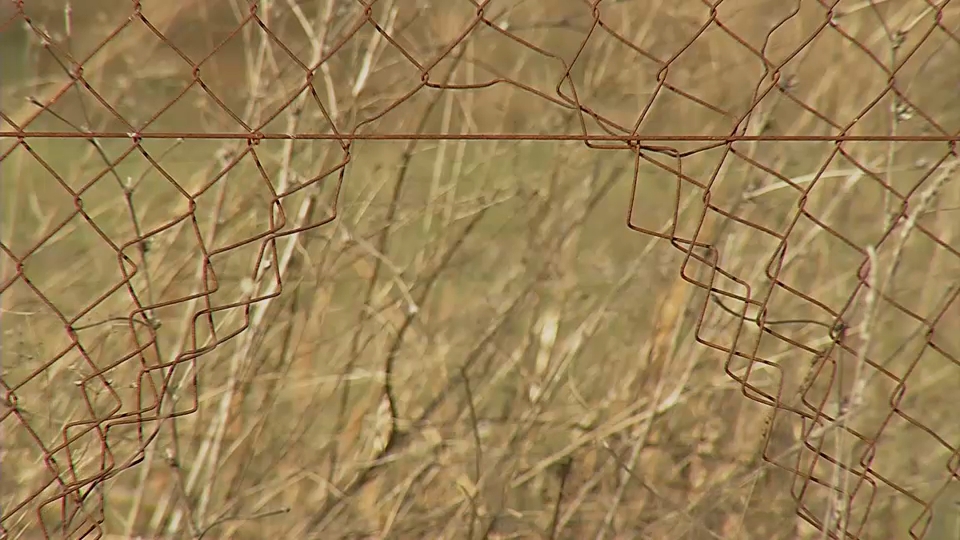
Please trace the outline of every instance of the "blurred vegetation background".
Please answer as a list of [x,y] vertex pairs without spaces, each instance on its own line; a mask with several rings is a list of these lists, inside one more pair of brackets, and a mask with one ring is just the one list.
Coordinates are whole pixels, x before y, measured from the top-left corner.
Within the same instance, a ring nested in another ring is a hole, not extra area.
[[[223,1],[34,0],[0,6],[0,130],[132,133],[132,137],[0,138],[2,381],[0,508],[9,538],[201,538],[828,538],[958,538],[960,439],[954,404],[960,385],[960,194],[955,147],[941,141],[784,141],[776,136],[956,136],[960,130],[960,6],[919,0],[814,2],[652,0],[486,2],[300,0]],[[242,134],[254,129],[267,133],[395,133],[600,134],[761,136],[736,143],[662,142],[671,152],[591,147],[578,141],[261,139],[169,137],[163,134]]]

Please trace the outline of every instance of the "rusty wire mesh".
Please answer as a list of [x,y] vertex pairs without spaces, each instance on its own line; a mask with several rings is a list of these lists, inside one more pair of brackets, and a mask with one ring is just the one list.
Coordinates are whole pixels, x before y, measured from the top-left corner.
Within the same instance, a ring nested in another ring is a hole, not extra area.
[[[2,528],[12,538],[107,535],[109,481],[140,468],[162,431],[204,411],[202,392],[223,383],[198,376],[215,351],[238,340],[248,352],[273,317],[265,306],[289,293],[286,272],[302,237],[336,225],[341,187],[348,169],[372,162],[373,140],[412,149],[427,142],[460,141],[580,145],[605,160],[627,158],[633,200],[618,200],[630,230],[674,246],[670,270],[693,295],[692,308],[660,304],[677,319],[688,309],[695,341],[718,354],[708,368],[735,381],[744,397],[763,405],[747,418],[762,461],[790,474],[776,488],[791,497],[798,517],[832,538],[924,538],[946,538],[958,511],[951,491],[960,478],[960,438],[955,413],[960,381],[960,186],[956,181],[960,128],[960,5],[943,1],[699,1],[385,2],[303,2],[90,2],[7,0],[0,9],[0,35],[23,43],[25,64],[43,66],[40,83],[5,87],[0,114],[0,159],[5,208],[1,292],[3,296]],[[383,402],[390,423],[370,465],[337,489],[349,496],[374,481],[388,461],[411,445],[392,375],[397,350],[384,360]],[[152,257],[176,228],[191,255],[185,286],[169,274],[164,291],[149,288],[165,268]],[[249,178],[248,197],[230,220],[207,221],[225,202],[225,185]],[[292,146],[313,148],[307,174],[291,174],[273,158]],[[454,122],[437,117],[432,105],[451,92],[463,102]],[[198,152],[189,171],[171,169],[163,156],[184,147]],[[275,64],[270,80],[246,82],[237,71]],[[239,252],[249,258],[242,276],[227,276],[225,261]],[[324,522],[336,501],[330,496],[304,534]],[[161,186],[147,201],[133,202],[147,182]],[[226,67],[218,63],[233,50],[254,51]],[[72,399],[70,413],[52,411],[56,399]],[[256,99],[238,95],[246,84],[260,85]],[[417,309],[408,309],[399,332],[414,324]],[[4,81],[14,80],[13,61],[4,60]],[[532,124],[554,113],[566,121]],[[139,175],[123,163],[134,158],[142,166]],[[82,229],[86,241],[63,240]],[[516,476],[543,473],[539,464]],[[172,533],[203,535],[169,525]],[[30,353],[24,335],[37,335]],[[524,54],[540,64],[518,64]]]

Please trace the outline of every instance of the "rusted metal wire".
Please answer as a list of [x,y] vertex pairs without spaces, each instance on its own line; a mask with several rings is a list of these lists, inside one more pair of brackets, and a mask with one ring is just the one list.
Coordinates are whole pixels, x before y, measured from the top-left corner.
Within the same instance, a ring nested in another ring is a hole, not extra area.
[[[677,48],[655,52],[619,31],[611,11],[628,2],[569,2],[584,20],[580,47],[558,54],[502,22],[511,9],[500,2],[455,2],[472,13],[436,51],[416,51],[388,30],[377,0],[350,2],[339,37],[327,45],[319,62],[307,66],[265,16],[263,2],[251,1],[240,22],[203,56],[180,47],[153,21],[148,2],[127,1],[122,22],[80,56],[39,22],[51,3],[15,0],[0,8],[0,35],[20,28],[56,62],[65,79],[26,109],[8,102],[0,110],[0,164],[20,152],[36,161],[72,201],[73,210],[28,245],[6,238],[0,248],[9,270],[1,277],[0,295],[17,290],[59,320],[58,351],[50,357],[21,359],[31,367],[13,379],[4,373],[1,425],[29,443],[34,466],[43,470],[44,482],[1,509],[3,530],[29,525],[43,537],[96,535],[102,530],[103,483],[138,464],[165,424],[200,408],[195,387],[188,395],[170,396],[173,377],[183,377],[197,360],[248,329],[251,307],[283,293],[282,275],[277,271],[278,239],[330,223],[337,213],[296,226],[286,200],[298,190],[342,177],[355,141],[568,141],[634,156],[634,200],[644,198],[644,176],[655,170],[677,183],[673,227],[666,232],[641,223],[632,206],[626,224],[633,231],[667,240],[684,256],[679,275],[709,298],[698,315],[696,340],[726,357],[725,372],[742,386],[744,396],[769,408],[762,460],[791,473],[799,516],[832,538],[864,538],[871,520],[883,519],[871,505],[879,489],[895,490],[919,510],[906,532],[921,539],[933,525],[936,496],[917,491],[883,463],[885,432],[893,423],[906,424],[936,443],[943,457],[941,484],[960,481],[960,442],[955,434],[939,434],[927,416],[944,412],[911,410],[915,373],[934,355],[944,364],[944,377],[960,380],[960,353],[954,336],[960,333],[960,277],[954,273],[932,277],[942,282],[935,307],[922,309],[887,288],[907,235],[924,238],[926,255],[960,264],[959,244],[922,216],[935,210],[938,191],[956,175],[958,122],[942,114],[950,109],[909,93],[897,81],[920,55],[933,54],[930,43],[960,59],[960,10],[949,0],[919,2],[915,21],[896,20],[905,30],[892,31],[896,60],[880,58],[875,47],[842,24],[854,9],[843,2],[796,2],[770,16],[777,22],[751,38],[741,36],[733,1],[678,1],[702,17]],[[246,141],[246,148],[227,158],[205,192],[266,141],[331,141],[341,144],[342,162],[317,176],[271,194],[269,227],[245,239],[218,248],[208,244],[197,222],[196,194],[185,191],[143,145],[154,140]],[[504,86],[576,117],[574,132],[416,132],[386,129],[380,123],[420,93],[439,90],[471,92]],[[93,83],[99,54],[134,24],[146,29],[181,60],[187,83],[174,98],[135,121]],[[320,85],[321,68],[365,30],[373,28],[413,74],[399,97],[384,98],[351,125],[334,118]],[[171,209],[164,225],[120,240],[101,228],[83,200],[97,182],[115,175],[118,163],[131,154],[142,156],[190,202],[186,211]],[[282,50],[302,74],[300,82],[254,123],[236,112],[212,86],[218,73],[208,65],[227,43],[247,31],[257,31]],[[68,308],[38,285],[33,258],[76,219],[86,223],[113,253],[121,275],[107,290],[76,301]],[[829,35],[859,54],[882,84],[850,115],[799,99],[786,81],[790,63],[817,39]],[[506,75],[469,83],[443,82],[439,67],[481,27],[559,67],[552,93]],[[591,37],[603,35],[652,66],[645,99],[634,100],[632,121],[603,112],[577,88],[575,70],[592,61],[584,52]],[[204,289],[153,304],[133,283],[144,270],[138,258],[154,236],[176,225],[189,222],[202,255]],[[725,34],[728,45],[757,66],[758,78],[737,83],[736,108],[698,96],[700,85],[673,81],[670,72],[708,32]],[[825,216],[819,202],[830,161],[843,159],[888,202],[882,230],[866,235]],[[87,406],[86,417],[62,425],[56,443],[37,432],[37,418],[22,406],[24,390],[42,384],[47,371],[68,356],[80,359],[83,375],[70,386],[48,388],[50,392],[77,393]],[[824,299],[824,287],[800,285],[783,269],[805,236],[822,235],[848,254],[831,272],[856,280],[840,301]],[[45,140],[121,141],[129,145],[79,186],[67,179],[33,147]],[[255,278],[276,284],[270,291],[229,303],[213,302],[219,281],[210,261],[245,246],[260,246]],[[124,326],[128,353],[106,360],[90,352],[98,345],[85,337],[88,315],[117,294],[127,295],[131,307],[124,317],[107,322]],[[192,89],[205,95],[234,125],[207,131],[169,129],[158,120]],[[816,143],[832,145],[828,159],[817,159],[812,177],[801,183],[745,148],[754,143],[780,148]],[[883,149],[894,143],[925,145],[915,180],[906,188],[877,166],[865,162],[863,148]],[[171,363],[157,352],[164,331],[151,314],[166,307],[197,302],[187,343]],[[712,124],[683,123],[661,133],[647,128],[646,119],[659,97],[667,94],[714,116]],[[819,123],[788,134],[757,122],[765,102],[773,96]],[[736,248],[721,241],[724,227],[743,228],[766,243],[749,255],[760,274],[726,268]],[[78,87],[99,104],[109,128],[97,129],[63,118],[58,109]],[[277,129],[276,122],[306,92],[329,127],[292,133]],[[732,203],[721,183],[723,159],[747,164],[773,183],[739,186],[746,195]],[[915,344],[897,353],[895,368],[866,342],[909,322],[920,330]],[[776,190],[792,196],[776,226],[749,210],[751,198]],[[922,127],[895,132],[886,123],[863,120],[886,104],[895,95],[897,116],[914,118]],[[703,204],[693,229],[680,227],[680,189],[698,189]],[[802,18],[813,21],[787,52],[768,52],[779,30]],[[795,449],[775,448],[772,426],[786,418],[799,425]],[[848,421],[866,394],[887,405],[870,423],[858,425]],[[218,335],[213,317],[237,307],[244,309],[244,324],[225,335]],[[78,467],[73,447],[96,440],[101,454],[98,468]],[[840,454],[827,442],[829,432],[847,433],[856,449]],[[713,152],[721,154],[713,170],[692,170],[688,160]],[[869,1],[856,8],[890,22],[889,3]],[[720,309],[732,323],[719,332],[705,323]],[[119,437],[134,437],[136,450],[114,453]],[[849,481],[840,486],[823,471],[844,470]],[[5,172],[4,191],[18,178]],[[955,104],[960,86],[945,91]],[[776,384],[755,382],[762,371]],[[117,366],[133,366],[120,381]],[[945,60],[938,69],[957,69]],[[280,1],[272,10],[290,9]]]

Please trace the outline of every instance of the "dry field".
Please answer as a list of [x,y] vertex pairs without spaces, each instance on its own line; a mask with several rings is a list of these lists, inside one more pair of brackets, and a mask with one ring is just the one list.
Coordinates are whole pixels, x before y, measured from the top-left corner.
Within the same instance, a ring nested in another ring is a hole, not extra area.
[[[0,307],[2,311],[0,433],[2,538],[633,539],[960,538],[960,155],[960,3],[948,0],[656,0],[489,0],[376,0],[265,0],[4,0],[0,7]],[[642,145],[615,140],[635,132]]]

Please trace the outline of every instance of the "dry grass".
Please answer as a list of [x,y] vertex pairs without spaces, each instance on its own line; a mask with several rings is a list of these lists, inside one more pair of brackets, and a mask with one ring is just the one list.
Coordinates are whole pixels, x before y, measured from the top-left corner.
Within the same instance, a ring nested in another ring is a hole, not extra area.
[[[798,499],[811,520],[839,519],[864,538],[954,538],[960,490],[955,473],[960,435],[952,408],[960,382],[960,280],[960,184],[943,142],[847,142],[741,142],[685,156],[679,183],[675,158],[557,141],[357,141],[345,152],[337,141],[246,141],[145,139],[138,149],[124,139],[29,139],[26,146],[0,138],[3,197],[2,383],[17,399],[0,420],[3,462],[0,501],[9,538],[77,537],[98,521],[105,538],[826,538],[798,516]],[[551,95],[593,24],[590,6],[574,1],[492,2],[484,9],[549,57],[482,26],[434,66],[430,80],[472,85],[499,78],[516,82],[445,92],[424,88],[385,115],[380,112],[421,83],[418,71],[369,25],[362,25],[315,77],[316,99],[300,90],[304,71],[352,30],[363,9],[353,2],[260,1],[259,15],[297,60],[254,24],[221,45],[247,14],[246,2],[143,2],[143,13],[166,42],[136,19],[99,47],[130,16],[129,0],[75,4],[67,27],[61,0],[26,2],[32,23],[83,64],[86,81],[120,114],[118,119],[78,84],[38,117],[30,129],[117,131],[155,119],[146,131],[234,132],[239,126],[209,95],[267,133],[328,131],[327,115],[344,131],[579,133],[581,117],[531,91]],[[714,25],[685,47],[711,15],[699,1],[602,2],[602,23],[659,59],[676,57],[665,80],[714,107],[657,87],[658,64],[597,27],[570,72],[581,104],[629,129],[647,106],[641,134],[728,134],[772,75],[739,39],[783,66],[781,83],[797,100],[773,90],[744,123],[748,135],[826,135],[853,121],[852,135],[917,135],[960,132],[960,44],[937,28],[927,1],[840,2],[837,23],[860,47],[829,27],[796,56],[789,56],[824,24],[826,9],[815,2],[721,2]],[[18,22],[2,33],[2,112],[17,125],[32,117],[70,81],[59,58]],[[470,2],[378,2],[372,14],[402,48],[424,64],[455,40],[477,11]],[[83,435],[49,457],[84,478],[100,472],[103,437],[117,466],[140,462],[86,491],[86,502],[38,506],[58,489],[43,452],[109,413],[129,418]],[[872,451],[848,429],[873,442],[874,492],[863,486],[846,511],[825,485],[852,488],[858,476],[815,457],[813,443],[851,467]],[[865,114],[860,113],[889,83],[866,53],[901,66],[895,80],[914,109],[888,95]],[[629,208],[634,227],[714,246],[714,269],[707,254],[624,226]],[[137,424],[136,410],[156,401],[164,378],[169,386],[159,418]],[[960,9],[951,4],[941,12],[941,26],[960,35]],[[842,346],[831,348],[832,310],[848,321]],[[841,417],[822,430],[788,409]],[[894,192],[910,195],[902,224],[884,238],[899,208]],[[117,250],[141,269],[126,288]],[[171,44],[200,65],[201,88]],[[780,412],[743,397],[778,395]],[[11,505],[42,489],[42,495],[13,513]],[[837,413],[843,401],[858,401],[851,413]],[[85,220],[68,190],[81,194]],[[674,143],[683,152],[701,143]]]

